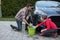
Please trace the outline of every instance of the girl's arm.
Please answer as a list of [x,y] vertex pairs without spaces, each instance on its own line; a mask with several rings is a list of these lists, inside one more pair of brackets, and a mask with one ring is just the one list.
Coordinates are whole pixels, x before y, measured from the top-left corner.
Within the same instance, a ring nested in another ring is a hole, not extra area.
[[35,26],[36,29],[38,26],[40,27],[43,23],[44,25],[44,22],[41,22],[41,23]]
[[45,23],[43,22],[41,22],[41,23],[36,26],[40,26],[39,27],[43,24]]

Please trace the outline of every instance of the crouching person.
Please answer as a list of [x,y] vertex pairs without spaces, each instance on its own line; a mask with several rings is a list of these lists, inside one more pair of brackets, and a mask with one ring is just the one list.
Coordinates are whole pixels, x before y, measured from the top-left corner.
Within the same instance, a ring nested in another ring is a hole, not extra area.
[[49,18],[48,19],[47,15],[42,15],[40,19],[41,19],[41,23],[34,27],[36,28],[42,26],[40,25],[44,25],[44,29],[41,30],[41,34],[39,35],[44,36],[45,36],[49,34],[50,35],[54,37],[57,37],[57,27],[55,23]]

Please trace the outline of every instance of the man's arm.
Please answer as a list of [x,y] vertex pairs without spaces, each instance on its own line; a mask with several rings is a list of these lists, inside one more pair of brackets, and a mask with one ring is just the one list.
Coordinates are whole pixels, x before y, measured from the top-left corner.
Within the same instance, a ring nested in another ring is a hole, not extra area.
[[24,19],[24,22],[29,26],[31,25]]

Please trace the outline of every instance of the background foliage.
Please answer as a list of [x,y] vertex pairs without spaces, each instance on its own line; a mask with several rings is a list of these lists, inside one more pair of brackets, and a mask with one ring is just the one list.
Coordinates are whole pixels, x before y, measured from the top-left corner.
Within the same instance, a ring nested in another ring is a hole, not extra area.
[[[19,10],[20,9],[24,7],[27,3],[32,3],[34,5],[37,0],[3,0],[1,1],[2,11],[2,16],[5,17],[14,17]],[[56,0],[56,1],[60,1],[60,0]]]
[[15,15],[19,10],[20,9],[24,7],[27,3],[32,3],[33,4],[37,1],[35,0],[2,0],[2,6],[1,4],[2,8],[2,16],[5,17],[14,17]]

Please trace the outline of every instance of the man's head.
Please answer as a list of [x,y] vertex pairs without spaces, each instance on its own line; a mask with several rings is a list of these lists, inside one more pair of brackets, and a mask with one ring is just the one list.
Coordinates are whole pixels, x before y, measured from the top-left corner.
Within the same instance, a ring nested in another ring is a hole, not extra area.
[[33,6],[32,4],[27,4],[26,6],[28,10],[32,10]]
[[42,20],[40,21],[44,21],[47,17],[47,15],[42,15],[40,19]]

